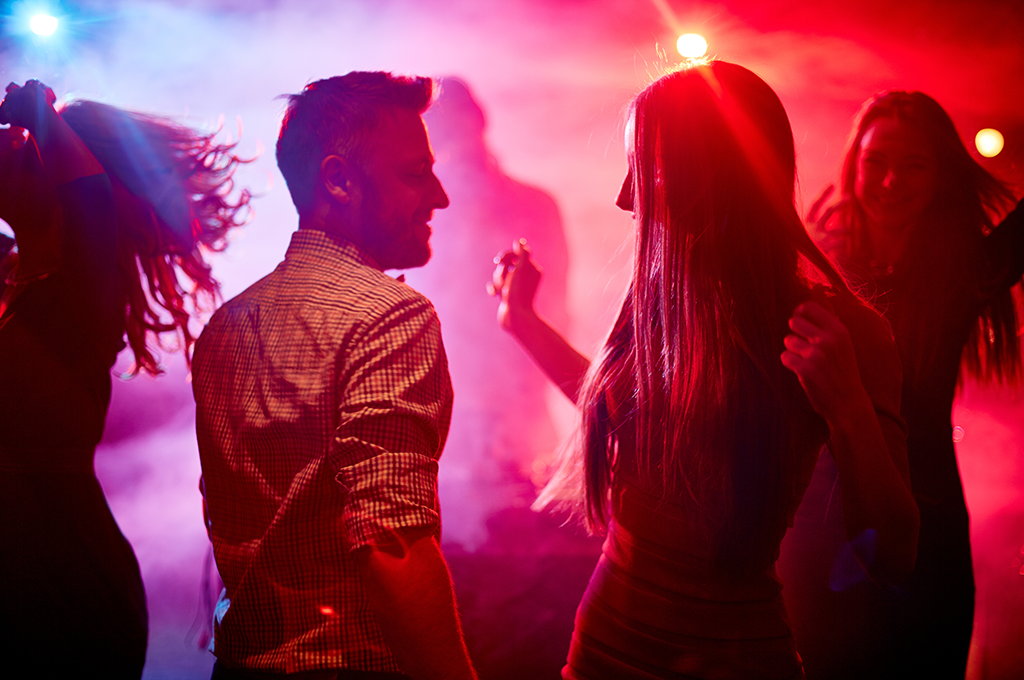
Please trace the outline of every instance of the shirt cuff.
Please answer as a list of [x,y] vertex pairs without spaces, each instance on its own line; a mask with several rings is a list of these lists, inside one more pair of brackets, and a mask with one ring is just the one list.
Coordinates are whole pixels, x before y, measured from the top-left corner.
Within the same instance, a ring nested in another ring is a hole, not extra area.
[[339,469],[334,479],[347,491],[342,518],[350,552],[366,546],[393,543],[400,531],[412,528],[423,528],[436,532],[441,524],[437,504],[437,461],[420,453],[390,452],[361,440],[347,438],[338,442],[345,447],[358,447],[368,449],[360,462]]

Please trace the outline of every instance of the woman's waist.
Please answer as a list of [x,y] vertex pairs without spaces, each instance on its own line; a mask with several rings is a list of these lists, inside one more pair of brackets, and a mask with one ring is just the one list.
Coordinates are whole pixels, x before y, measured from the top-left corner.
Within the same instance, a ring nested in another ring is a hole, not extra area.
[[0,473],[9,474],[51,474],[94,475],[94,447],[48,447],[42,446],[32,447],[10,446],[0,444]]
[[761,560],[748,559],[744,564],[726,564],[718,543],[712,538],[710,530],[664,514],[643,514],[625,503],[618,507],[618,511],[610,525],[602,550],[611,566],[658,589],[684,597],[726,602],[761,601],[774,599],[782,590],[774,569],[774,555]]
[[628,564],[623,564],[616,559],[621,556],[609,551],[606,543],[606,550],[592,576],[585,598],[621,621],[647,629],[653,634],[656,630],[669,638],[684,638],[728,640],[746,640],[784,638],[790,635],[781,594],[781,585],[772,572],[742,579],[735,577],[722,578],[711,570],[696,572],[683,565],[672,578],[662,578],[666,572],[652,565],[645,556],[633,554]]

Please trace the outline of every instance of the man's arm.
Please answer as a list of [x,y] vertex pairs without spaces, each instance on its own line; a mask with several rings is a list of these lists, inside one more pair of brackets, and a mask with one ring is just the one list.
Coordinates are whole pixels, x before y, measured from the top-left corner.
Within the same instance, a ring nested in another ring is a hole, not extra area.
[[463,638],[449,572],[436,539],[428,532],[409,531],[402,534],[396,542],[385,546],[370,546],[356,551],[357,561],[372,610],[390,648],[397,658],[402,669],[416,680],[477,680]]
[[333,453],[338,463],[337,481],[348,491],[342,520],[374,617],[402,670],[417,680],[476,680],[461,633],[450,576],[435,536],[440,522],[437,506],[437,456],[445,440],[451,412],[452,394],[438,318],[425,298],[410,296],[396,284],[390,295],[402,295],[404,300],[389,302],[385,313],[367,321],[365,334],[351,342],[346,361],[348,367],[339,382],[339,420]]

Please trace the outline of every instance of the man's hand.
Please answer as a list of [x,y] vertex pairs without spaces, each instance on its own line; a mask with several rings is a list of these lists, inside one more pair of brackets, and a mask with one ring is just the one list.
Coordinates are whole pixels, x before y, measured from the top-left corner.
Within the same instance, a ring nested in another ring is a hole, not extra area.
[[439,546],[431,533],[413,531],[400,534],[392,544],[364,548],[357,552],[357,561],[374,616],[403,671],[416,680],[476,680],[463,639],[449,572]]

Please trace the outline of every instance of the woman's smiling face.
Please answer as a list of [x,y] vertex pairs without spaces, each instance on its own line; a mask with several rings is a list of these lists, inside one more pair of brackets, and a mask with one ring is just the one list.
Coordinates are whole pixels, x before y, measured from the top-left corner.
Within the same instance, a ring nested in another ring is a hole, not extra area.
[[914,226],[934,199],[937,184],[938,166],[936,155],[924,133],[917,128],[892,118],[880,118],[871,124],[862,137],[858,153],[855,187],[855,195],[874,227],[889,231],[903,231]]

